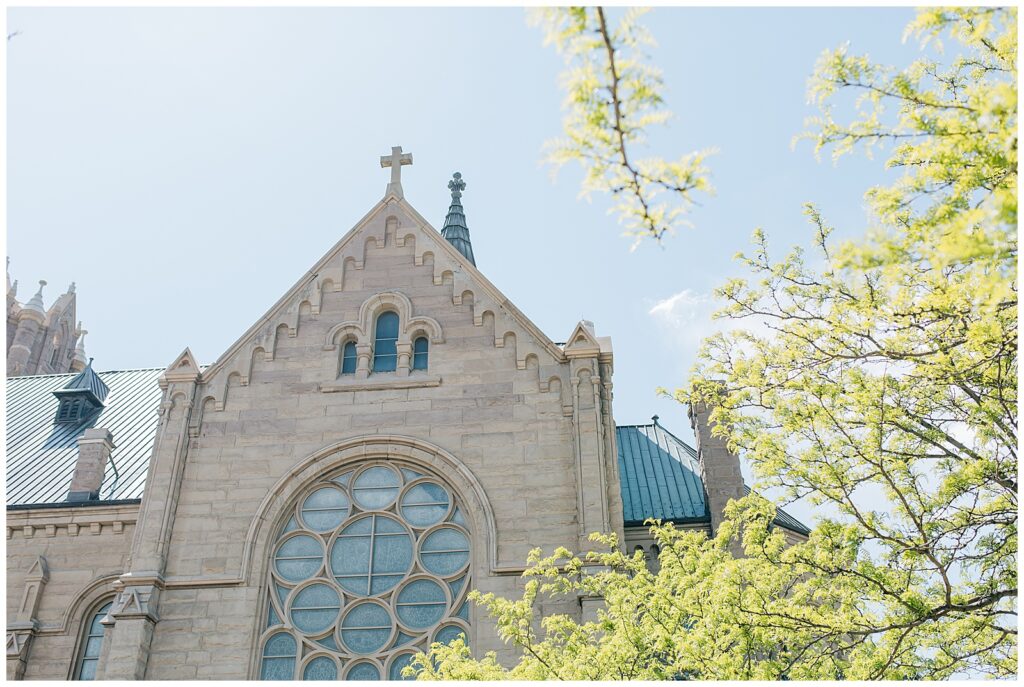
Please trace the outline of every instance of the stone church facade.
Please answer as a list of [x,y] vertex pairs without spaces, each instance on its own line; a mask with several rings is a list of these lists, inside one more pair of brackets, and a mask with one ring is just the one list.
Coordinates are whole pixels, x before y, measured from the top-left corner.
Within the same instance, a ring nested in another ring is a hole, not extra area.
[[[395,679],[414,651],[462,635],[474,650],[512,658],[488,617],[465,600],[470,589],[518,597],[524,561],[532,547],[587,549],[590,531],[615,532],[629,548],[649,546],[642,519],[660,517],[711,531],[727,499],[744,495],[738,460],[708,435],[706,411],[693,413],[699,445],[693,450],[659,425],[616,426],[612,409],[613,350],[586,320],[568,328],[566,343],[554,343],[476,269],[460,199],[464,183],[457,176],[450,185],[454,201],[440,233],[404,199],[400,174],[412,158],[397,148],[381,162],[392,170],[385,197],[215,362],[203,368],[187,349],[165,369],[97,373],[79,356],[56,353],[64,368],[30,367],[48,354],[14,351],[30,337],[8,304],[7,679]],[[562,600],[541,610],[581,616],[595,600]],[[807,530],[781,513],[777,523],[799,537]]]

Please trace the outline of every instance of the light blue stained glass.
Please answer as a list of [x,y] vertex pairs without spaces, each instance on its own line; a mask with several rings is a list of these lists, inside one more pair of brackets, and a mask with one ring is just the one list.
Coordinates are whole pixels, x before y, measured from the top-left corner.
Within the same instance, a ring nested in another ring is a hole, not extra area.
[[367,515],[353,522],[344,528],[331,547],[331,568],[336,581],[345,589],[354,594],[379,594],[392,588],[399,583],[411,567],[413,556],[413,543],[408,533],[398,520],[382,515]]
[[384,312],[378,317],[375,330],[374,353],[374,359],[373,372],[395,371],[397,363],[397,343],[399,324],[399,316],[393,312]]
[[466,522],[462,510],[458,507],[456,507],[451,518],[451,521],[461,525],[466,526]]
[[104,628],[101,621],[107,615],[112,605],[112,601],[103,606],[94,613],[90,620],[78,665],[77,680],[94,680],[98,659],[102,646]]
[[288,520],[288,521],[283,527],[279,536],[281,536],[289,532],[299,529],[296,519],[293,517]]
[[269,637],[264,647],[261,671],[261,680],[289,680],[293,679],[296,651],[296,644],[294,639],[290,634],[282,632]]
[[332,480],[336,483],[343,486],[348,486],[351,479],[353,473],[351,471],[337,477]]
[[439,629],[435,635],[434,641],[444,644],[449,644],[457,638],[461,636],[464,643],[468,644],[468,639],[465,635],[465,631],[460,627],[456,625],[447,625]]
[[426,370],[428,366],[428,340],[424,337],[419,337],[414,341],[413,348],[413,362],[412,369],[417,370]]
[[380,674],[378,668],[370,663],[362,662],[356,664],[349,669],[346,679],[350,681],[375,681],[380,680]]
[[337,652],[339,649],[337,643],[334,638],[334,634],[331,634],[319,639],[313,640],[322,646]]
[[411,664],[414,654],[412,653],[403,653],[393,659],[389,669],[389,680],[395,681],[406,680],[415,680],[415,677],[409,677],[407,678],[402,676],[402,670],[406,667]]
[[358,654],[371,654],[382,648],[390,637],[392,632],[392,623],[390,615],[386,609],[376,603],[367,602],[356,605],[348,612],[342,622],[341,639],[350,650]]
[[438,583],[427,579],[418,579],[410,582],[404,586],[398,594],[396,601],[396,612],[399,619],[406,626],[413,629],[425,629],[431,627],[443,617],[447,608],[447,601],[444,591]]
[[281,624],[281,621],[273,605],[268,603],[269,608],[268,613],[267,628],[272,627]]
[[303,671],[303,680],[311,681],[322,680],[337,680],[337,667],[333,659],[326,656],[318,656],[307,663]]
[[401,472],[407,481],[412,481],[421,477],[423,477],[422,473],[417,472],[410,469],[405,468],[401,468]]
[[451,590],[453,600],[456,600],[460,591],[466,580],[466,576],[463,576],[451,582],[449,582],[449,586]]
[[469,602],[467,601],[462,603],[462,605],[456,614],[456,617],[460,618],[468,623],[469,621]]
[[341,374],[354,374],[357,366],[357,358],[356,343],[353,341],[349,341],[343,346],[342,367]]
[[348,515],[349,507],[349,501],[347,495],[339,489],[331,487],[323,487],[310,494],[303,503],[301,511],[302,519],[310,529],[320,532],[331,530],[341,524]]
[[402,498],[401,511],[406,520],[415,527],[428,527],[441,521],[447,513],[450,503],[450,497],[447,491],[441,485],[431,482],[422,482],[411,487]]
[[291,620],[295,627],[304,632],[314,634],[322,632],[336,623],[341,604],[339,594],[332,588],[326,584],[317,583],[301,589],[296,595],[291,605]]
[[392,647],[398,647],[410,642],[416,639],[416,636],[409,635],[403,632],[399,631],[397,634],[396,640],[393,642]]
[[323,560],[323,546],[319,540],[309,535],[296,535],[284,541],[277,549],[276,560],[277,572],[287,581],[296,582],[311,578],[319,569]]
[[433,531],[420,542],[420,557],[424,567],[430,572],[443,577],[451,575],[464,568],[469,560],[469,545],[468,538],[460,531],[452,527],[446,526]]
[[401,482],[399,475],[392,469],[382,466],[374,466],[362,472],[353,483],[353,497],[360,506],[368,510],[380,510],[390,505],[397,496]]
[[288,589],[282,586],[275,583],[274,586],[279,600],[282,608],[285,607],[285,604],[289,591]]
[[79,675],[78,679],[85,681],[94,680],[95,676],[98,659],[82,659],[80,666]]

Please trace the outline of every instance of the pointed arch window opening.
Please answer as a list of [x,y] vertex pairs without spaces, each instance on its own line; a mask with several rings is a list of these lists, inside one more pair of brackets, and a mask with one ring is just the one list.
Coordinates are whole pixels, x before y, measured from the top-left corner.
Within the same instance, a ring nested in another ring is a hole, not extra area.
[[77,665],[74,676],[75,680],[87,681],[96,679],[96,672],[104,636],[104,627],[101,622],[110,610],[113,603],[112,599],[107,601],[87,618],[89,623],[84,632]]

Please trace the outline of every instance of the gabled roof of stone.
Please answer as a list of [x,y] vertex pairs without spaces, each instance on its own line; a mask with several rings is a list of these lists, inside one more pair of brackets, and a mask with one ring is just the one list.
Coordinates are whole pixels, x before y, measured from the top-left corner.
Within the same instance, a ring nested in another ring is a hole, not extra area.
[[377,203],[333,246],[272,306],[214,362],[203,370],[204,380],[210,380],[249,342],[255,339],[264,327],[288,309],[301,292],[316,280],[321,271],[354,240],[375,216],[388,210],[391,205],[398,206],[423,228],[428,239],[432,239],[434,252],[441,252],[456,262],[468,277],[534,337],[537,343],[558,360],[564,360],[563,351],[482,274],[471,261],[440,235],[434,227],[407,201],[402,197],[389,193]]
[[6,380],[6,483],[7,505],[52,504],[66,501],[78,454],[77,439],[90,427],[104,427],[111,431],[115,447],[100,490],[100,500],[107,501],[141,498],[158,421],[158,411],[161,395],[158,379],[163,369],[151,369],[99,372],[96,378],[109,389],[103,410],[76,423],[53,424],[59,401],[53,392],[65,387],[79,375],[71,374],[13,377]]

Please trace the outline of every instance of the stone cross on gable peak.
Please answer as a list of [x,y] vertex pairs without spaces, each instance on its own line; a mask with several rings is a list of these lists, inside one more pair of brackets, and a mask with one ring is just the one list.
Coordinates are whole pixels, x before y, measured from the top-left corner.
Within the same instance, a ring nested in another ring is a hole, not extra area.
[[390,155],[386,156],[381,156],[380,163],[382,168],[391,167],[391,179],[386,190],[386,195],[393,194],[400,198],[404,197],[403,190],[401,184],[401,167],[405,165],[413,165],[412,153],[403,153],[401,146],[394,146]]

